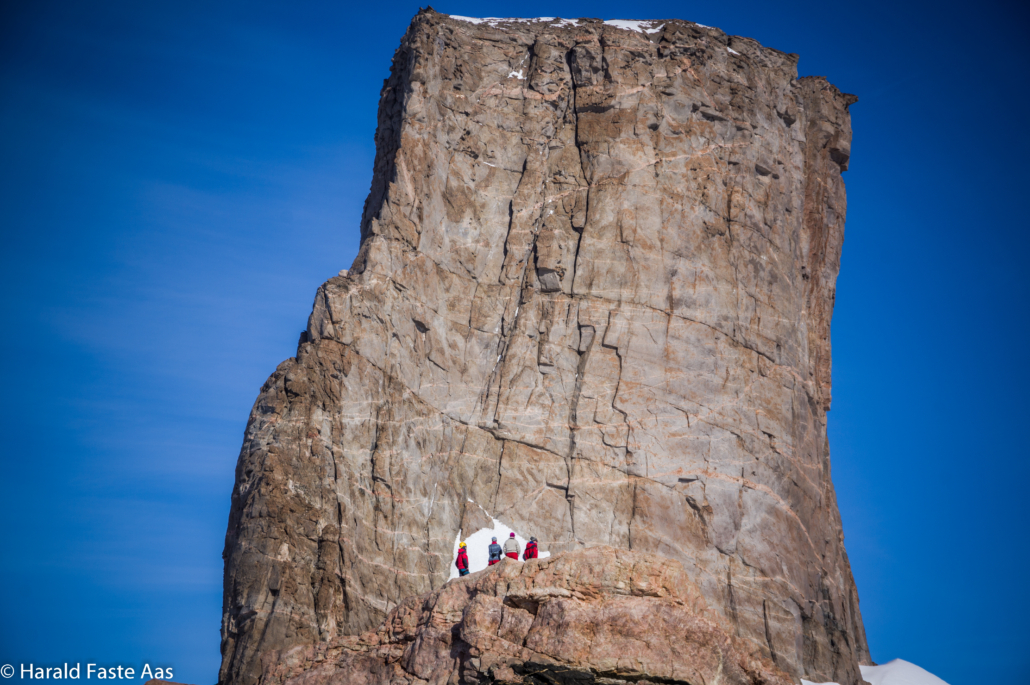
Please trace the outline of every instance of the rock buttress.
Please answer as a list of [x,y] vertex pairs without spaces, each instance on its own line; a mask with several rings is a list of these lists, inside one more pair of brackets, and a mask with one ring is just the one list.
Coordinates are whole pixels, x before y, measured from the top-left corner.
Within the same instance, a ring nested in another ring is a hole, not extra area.
[[592,20],[470,23],[425,10],[414,19],[396,54],[380,100],[375,173],[362,220],[362,246],[351,270],[321,286],[296,357],[283,362],[263,387],[250,416],[239,460],[226,541],[221,684],[252,685],[260,678],[262,654],[370,630],[405,598],[439,589],[447,580],[458,529],[470,533],[485,510],[555,553],[602,545],[676,559],[737,634],[790,676],[855,684],[868,651],[830,474],[826,416],[830,403],[830,326],[846,211],[844,183],[851,137],[848,107],[855,100],[820,78],[797,78],[797,57],[684,21],[651,22],[634,31]]
[[340,682],[367,685],[410,685],[432,683],[486,683],[502,685],[629,685],[633,683],[718,683],[722,685],[793,685],[793,680],[744,639],[734,636],[724,617],[709,609],[699,591],[677,561],[601,546],[528,562],[508,561],[448,584],[439,591],[405,599],[389,613],[378,630],[269,653],[260,685],[329,685]]

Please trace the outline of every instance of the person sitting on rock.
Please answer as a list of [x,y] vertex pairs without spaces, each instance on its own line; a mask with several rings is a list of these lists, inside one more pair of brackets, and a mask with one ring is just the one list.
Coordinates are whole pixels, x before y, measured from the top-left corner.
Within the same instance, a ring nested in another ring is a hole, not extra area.
[[520,546],[515,538],[515,534],[513,531],[504,545],[504,552],[506,557],[518,560],[521,551]]
[[499,562],[502,554],[502,550],[501,546],[497,544],[497,538],[492,536],[492,541],[488,548],[489,556],[488,565],[491,566]]
[[460,542],[457,558],[455,564],[461,577],[469,574],[469,562],[467,552],[467,546],[465,542]]
[[538,547],[536,537],[531,537],[530,541],[527,544],[522,558],[526,561],[538,558]]

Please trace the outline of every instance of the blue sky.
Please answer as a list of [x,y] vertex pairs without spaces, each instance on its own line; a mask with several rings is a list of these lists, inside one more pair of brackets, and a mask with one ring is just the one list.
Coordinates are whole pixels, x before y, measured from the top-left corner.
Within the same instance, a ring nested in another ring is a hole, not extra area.
[[[76,662],[174,666],[175,680],[210,685],[217,677],[223,539],[236,458],[250,406],[266,376],[294,351],[318,284],[350,264],[357,250],[359,213],[370,183],[378,90],[417,3],[309,3],[73,2],[4,3],[0,12],[0,273],[4,363],[0,500],[5,543],[0,565],[0,663]],[[834,324],[834,402],[829,421],[834,478],[874,660],[907,658],[954,684],[1030,681],[1027,506],[1028,446],[1021,428],[1027,416],[1028,180],[1028,12],[1018,3],[764,3],[636,2],[441,3],[436,10],[461,15],[689,19],[801,55],[800,74],[820,74],[861,99],[852,109],[855,136],[848,184],[849,212]]]

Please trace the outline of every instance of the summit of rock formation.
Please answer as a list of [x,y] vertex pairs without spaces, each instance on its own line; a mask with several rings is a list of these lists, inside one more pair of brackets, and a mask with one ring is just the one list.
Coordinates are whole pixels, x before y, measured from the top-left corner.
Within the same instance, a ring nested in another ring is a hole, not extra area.
[[627,550],[652,560],[675,562],[732,640],[732,654],[750,655],[788,678],[856,685],[869,655],[831,478],[825,416],[831,400],[830,327],[847,204],[842,176],[850,155],[849,105],[856,100],[819,77],[797,78],[797,57],[687,21],[470,20],[422,10],[404,35],[381,93],[373,181],[361,222],[361,247],[353,266],[320,286],[296,356],[282,363],[265,383],[251,413],[240,454],[226,539],[221,684],[254,685],[263,677],[262,658],[353,639],[410,610],[416,595],[446,596],[456,540],[499,521],[561,559]]

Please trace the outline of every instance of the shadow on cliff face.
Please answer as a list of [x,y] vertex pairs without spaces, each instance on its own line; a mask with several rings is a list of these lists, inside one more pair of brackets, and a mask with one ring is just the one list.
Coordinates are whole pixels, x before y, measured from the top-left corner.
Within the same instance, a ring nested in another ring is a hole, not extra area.
[[[648,683],[681,685],[684,681],[654,677],[627,677],[616,672],[600,673],[537,663],[525,663],[512,668],[513,673],[522,678],[522,682],[531,685],[615,685],[621,683],[640,683],[644,685]],[[498,683],[505,683],[510,681],[491,679],[485,682]]]
[[[535,685],[593,685],[598,682],[598,675],[591,672],[537,663],[530,662],[513,667],[513,672],[522,678],[525,683]],[[609,674],[608,679],[617,674]]]

